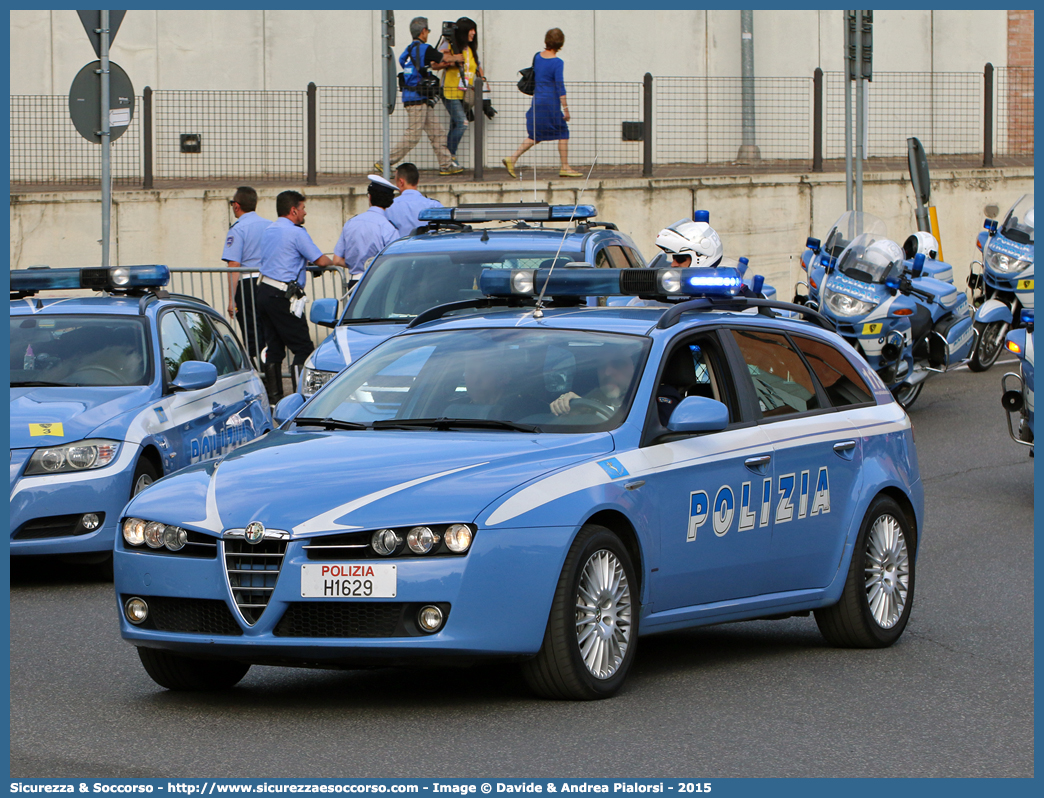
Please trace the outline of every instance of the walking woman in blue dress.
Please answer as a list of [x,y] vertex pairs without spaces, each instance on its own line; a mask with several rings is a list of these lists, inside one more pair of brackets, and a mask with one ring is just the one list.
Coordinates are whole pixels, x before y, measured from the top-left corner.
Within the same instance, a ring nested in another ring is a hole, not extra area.
[[558,54],[564,43],[564,33],[558,28],[551,28],[545,35],[545,48],[534,60],[535,89],[530,109],[526,112],[527,136],[513,156],[503,159],[503,163],[512,178],[517,178],[516,164],[521,155],[537,143],[544,141],[557,141],[561,164],[559,177],[582,177],[581,173],[569,166],[567,153],[569,134],[567,123],[570,119],[563,76],[564,65]]

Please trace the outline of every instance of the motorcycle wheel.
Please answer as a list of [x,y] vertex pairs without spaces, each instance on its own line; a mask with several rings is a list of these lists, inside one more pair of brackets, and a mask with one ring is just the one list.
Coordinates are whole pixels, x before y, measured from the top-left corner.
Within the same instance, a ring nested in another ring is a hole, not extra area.
[[905,410],[909,409],[919,396],[923,388],[923,381],[913,385],[904,382],[890,389],[892,394],[895,399]]
[[1003,346],[1004,339],[1008,326],[1007,322],[1001,321],[989,322],[991,323],[975,322],[974,327],[978,334],[977,342],[969,361],[969,370],[976,372],[982,372],[988,370],[996,361]]

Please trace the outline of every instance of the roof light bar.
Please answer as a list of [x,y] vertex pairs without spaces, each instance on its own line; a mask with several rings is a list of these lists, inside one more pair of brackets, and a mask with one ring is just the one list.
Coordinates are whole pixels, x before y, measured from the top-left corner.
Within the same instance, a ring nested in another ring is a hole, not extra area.
[[165,286],[169,282],[170,272],[166,265],[139,265],[135,266],[117,266],[109,268],[77,268],[13,270],[10,275],[10,289],[12,293],[23,293],[50,290],[91,289],[100,291],[119,292],[134,289]]
[[515,296],[538,295],[547,283],[545,294],[553,296],[696,296],[731,297],[737,295],[742,285],[742,278],[736,268],[697,268],[676,269],[616,269],[570,268],[527,270],[485,269],[480,276],[479,287],[487,296]]
[[576,221],[594,218],[598,214],[594,205],[550,205],[544,202],[534,203],[466,204],[448,208],[429,208],[421,211],[418,218],[423,222],[444,222],[449,221],[462,222],[519,221]]

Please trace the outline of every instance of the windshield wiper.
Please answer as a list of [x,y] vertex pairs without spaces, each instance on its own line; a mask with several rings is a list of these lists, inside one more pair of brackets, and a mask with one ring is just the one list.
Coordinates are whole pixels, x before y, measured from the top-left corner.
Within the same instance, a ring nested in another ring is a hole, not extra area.
[[441,418],[403,419],[387,419],[373,422],[373,429],[407,429],[420,427],[441,430],[447,430],[453,428],[498,429],[527,432],[541,432],[538,426],[494,419]]
[[72,387],[71,384],[45,381],[24,381],[20,382],[11,382],[9,387]]
[[370,427],[363,423],[339,420],[331,417],[322,418],[312,417],[296,417],[293,423],[301,425],[318,426],[330,430],[337,429],[348,430],[369,429]]
[[342,321],[342,325],[358,323],[369,323],[392,322],[405,322],[410,319],[405,318],[383,317],[365,317],[363,318],[346,318]]

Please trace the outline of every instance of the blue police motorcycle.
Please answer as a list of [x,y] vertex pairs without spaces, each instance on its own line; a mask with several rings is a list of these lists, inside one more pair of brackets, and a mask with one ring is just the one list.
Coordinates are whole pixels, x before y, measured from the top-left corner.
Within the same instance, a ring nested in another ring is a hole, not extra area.
[[[1020,373],[1006,373],[1002,379],[1002,405],[1006,412],[1009,434],[1015,442],[1030,447],[1030,456],[1033,456],[1034,436],[1034,356],[1033,323],[1031,317],[1022,328],[1008,332],[1006,339],[1006,348],[1016,354],[1020,362]],[[1012,414],[1018,414],[1018,425],[1013,427]]]
[[925,380],[934,373],[940,373],[966,360],[975,341],[971,311],[966,295],[951,284],[928,276],[924,271],[925,255],[919,252],[906,267],[904,251],[893,241],[865,232],[856,236],[837,257],[823,262],[819,291],[819,311],[836,323],[838,332],[863,356],[904,408],[909,408],[920,394]]
[[996,220],[986,219],[983,230],[977,236],[976,245],[982,253],[982,261],[973,261],[968,279],[976,312],[975,327],[978,332],[978,341],[968,365],[972,371],[985,371],[993,365],[1004,346],[1005,336],[1009,329],[1017,329],[1025,325],[1033,313],[1034,225],[1034,195],[1030,193],[1022,196],[1012,207],[999,225]]
[[[806,242],[806,248],[801,257],[801,267],[807,276],[807,281],[798,281],[794,302],[800,304],[808,304],[814,308],[820,307],[819,290],[829,266],[833,264],[852,240],[861,234],[870,234],[878,238],[887,238],[887,227],[885,222],[872,214],[858,211],[847,211],[836,220],[823,241],[814,237],[809,237]],[[923,252],[926,256],[922,268],[922,275],[953,284],[953,270],[951,265],[937,259],[937,242],[929,234],[915,233],[907,238],[903,246],[905,257],[904,263],[906,270],[913,270],[913,257],[924,249],[922,237],[927,236],[927,240],[934,244],[934,248]],[[802,286],[806,288],[807,294],[799,293]]]

